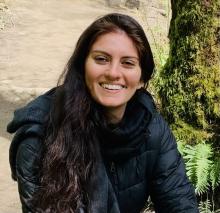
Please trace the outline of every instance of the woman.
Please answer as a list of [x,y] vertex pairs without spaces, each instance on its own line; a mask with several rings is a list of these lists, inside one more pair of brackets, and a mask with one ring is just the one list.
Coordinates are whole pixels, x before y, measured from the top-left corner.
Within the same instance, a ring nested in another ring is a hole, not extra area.
[[8,133],[17,132],[10,147],[10,161],[12,172],[12,177],[17,180],[23,212],[59,212],[124,213],[137,213],[142,211],[150,195],[155,207],[155,211],[161,213],[198,212],[194,191],[186,176],[183,161],[177,149],[175,140],[166,123],[156,110],[150,94],[145,90],[154,68],[154,63],[150,47],[144,32],[140,25],[132,18],[126,15],[113,13],[100,18],[90,25],[82,34],[77,43],[75,50],[68,63],[65,70],[60,79],[64,77],[63,83],[59,79],[59,86],[34,100],[25,107],[16,111],[14,119],[8,126]]

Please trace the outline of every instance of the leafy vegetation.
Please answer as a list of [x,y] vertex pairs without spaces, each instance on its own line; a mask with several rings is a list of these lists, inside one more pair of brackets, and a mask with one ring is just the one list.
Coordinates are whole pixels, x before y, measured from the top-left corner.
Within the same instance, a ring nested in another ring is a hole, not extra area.
[[190,179],[194,184],[196,189],[196,194],[200,195],[204,193],[209,189],[215,190],[216,187],[220,185],[220,156],[216,156],[213,148],[210,144],[202,143],[201,143],[194,146],[188,145],[182,146],[184,145],[180,145],[182,154],[186,163],[187,174]]
[[[194,185],[196,194],[200,197],[200,211],[208,213],[209,212],[216,212],[220,211],[215,210],[214,201],[215,190],[220,186],[220,156],[218,152],[209,144],[203,142],[193,146],[189,145],[184,145],[183,142],[178,142],[178,147],[180,152],[181,152],[186,163],[187,174],[189,178]],[[203,195],[206,194],[205,202],[203,200]]]
[[218,210],[211,210],[212,206],[210,201],[208,198],[206,201],[202,202],[199,203],[199,212],[202,213],[220,213],[220,212],[219,208]]
[[[220,39],[219,35],[220,31],[219,23],[220,9],[220,0],[209,1],[205,0],[191,0],[187,1],[181,0],[171,0],[172,16],[169,32],[170,46],[168,59],[163,48],[163,44],[155,45],[157,51],[154,51],[157,67],[157,71],[153,84],[150,89],[159,97],[159,104],[161,111],[170,124],[175,135],[179,143],[179,149],[183,156],[186,163],[187,174],[195,187],[198,198],[200,202],[199,207],[201,212],[210,213],[219,212],[220,204],[215,205],[220,194],[220,129]],[[166,60],[165,66],[163,61]]]

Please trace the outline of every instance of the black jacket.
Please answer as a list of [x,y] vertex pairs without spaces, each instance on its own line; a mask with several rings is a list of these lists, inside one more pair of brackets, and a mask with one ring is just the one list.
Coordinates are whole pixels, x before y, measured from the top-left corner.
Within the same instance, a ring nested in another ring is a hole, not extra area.
[[[100,146],[106,171],[113,187],[119,206],[121,213],[137,213],[141,211],[145,205],[150,195],[155,207],[155,211],[159,213],[194,213],[198,212],[196,199],[193,188],[186,175],[183,160],[178,150],[174,137],[167,124],[161,116],[156,110],[151,96],[147,93],[141,93],[133,102],[129,103],[122,121],[116,126],[112,125],[105,128],[99,126],[100,130]],[[15,115],[13,121],[9,123],[7,130],[11,133],[16,132],[10,148],[10,162],[13,179],[18,180],[19,193],[22,204],[23,212],[32,212],[31,207],[28,202],[39,186],[39,178],[38,174],[41,154],[41,139],[44,134],[44,126],[46,118],[50,109],[51,101],[53,97],[54,90],[50,91],[31,102],[25,107],[15,111]]]

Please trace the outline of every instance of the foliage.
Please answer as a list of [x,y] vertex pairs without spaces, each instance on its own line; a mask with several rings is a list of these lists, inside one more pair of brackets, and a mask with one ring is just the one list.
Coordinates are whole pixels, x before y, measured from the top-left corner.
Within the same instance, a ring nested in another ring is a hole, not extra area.
[[158,105],[160,105],[159,97],[158,97],[155,85],[155,80],[158,79],[160,71],[166,63],[169,53],[169,42],[167,37],[167,33],[169,29],[169,22],[170,20],[169,15],[171,11],[170,12],[171,9],[169,4],[169,0],[158,0],[157,3],[161,4],[164,9],[163,12],[163,17],[166,21],[166,27],[163,26],[163,29],[159,23],[159,17],[154,17],[154,25],[149,19],[148,9],[148,4],[145,0],[141,2],[142,6],[138,9],[137,14],[138,15],[140,20],[142,20],[142,24],[145,31],[150,42],[151,47],[154,57],[155,66],[154,75],[151,81],[149,82],[148,89],[155,98],[156,101],[158,101]]
[[[187,173],[195,186],[198,198],[201,200],[200,207],[200,212],[218,212],[214,206],[214,194],[219,191],[220,183],[220,154],[219,150],[220,130],[219,126],[220,120],[220,75],[219,71],[220,65],[220,39],[219,35],[220,31],[219,23],[220,7],[220,0],[215,0],[211,1],[207,0],[171,0],[172,12],[172,17],[169,30],[170,48],[167,60],[167,52],[168,48],[165,49],[161,41],[156,41],[154,34],[156,29],[151,30],[153,37],[153,50],[155,57],[157,71],[153,83],[150,88],[157,98],[159,94],[159,104],[161,111],[169,122],[175,135],[179,142],[178,147],[186,162]],[[204,203],[204,195],[208,195]],[[146,18],[147,27],[149,28]]]
[[188,123],[185,122],[181,120],[177,120],[176,123],[172,124],[171,125],[172,130],[173,128],[173,132],[178,141],[185,141],[189,144],[196,144],[200,142],[201,141],[205,140],[207,141],[212,138],[213,134],[212,132],[209,132],[199,128],[194,127]]
[[210,177],[212,189],[214,191],[215,188],[220,185],[220,156],[218,156],[214,158],[214,163],[213,163],[211,168],[210,171]]
[[213,150],[209,144],[204,144],[200,143],[195,146],[186,145],[186,146],[183,150],[183,152],[184,158],[186,162],[187,174],[190,179],[195,185],[196,192],[199,196],[200,195],[208,190],[209,184],[210,175],[210,170],[213,164],[211,158],[213,154]]
[[[215,209],[214,204],[215,203],[214,198],[215,191],[220,185],[220,152],[211,146],[213,145],[203,142],[199,143],[193,146],[184,144],[182,141],[178,141],[178,148],[182,155],[185,161],[187,174],[189,178],[195,187],[195,191],[198,196],[202,199],[202,195],[207,194],[207,197],[206,201],[200,203],[200,208],[204,208],[202,212],[218,212],[216,211],[210,211]],[[212,195],[212,207],[209,200],[208,195]]]
[[199,205],[199,212],[202,213],[211,213],[211,209],[210,211],[211,208],[211,204],[210,200],[207,199],[205,202],[200,202]]
[[220,209],[216,210],[211,211],[213,210],[211,210],[212,206],[210,200],[209,199],[205,199],[207,200],[203,202],[201,201],[199,204],[199,212],[202,213],[220,213]]
[[215,130],[211,127],[216,126],[220,119],[220,76],[219,72],[220,60],[220,46],[218,43],[218,13],[220,6],[218,0],[209,1],[201,0],[191,0],[187,1],[181,0],[176,1],[172,1],[172,16],[169,35],[170,41],[170,48],[169,57],[163,69],[158,75],[154,86],[161,100],[161,108],[168,121],[173,124],[173,129],[189,143],[197,143],[202,140],[207,140],[214,135]]

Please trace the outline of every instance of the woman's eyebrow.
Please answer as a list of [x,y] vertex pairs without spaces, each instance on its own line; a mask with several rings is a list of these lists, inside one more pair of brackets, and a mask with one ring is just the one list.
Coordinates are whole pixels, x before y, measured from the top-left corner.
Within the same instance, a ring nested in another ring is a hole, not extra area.
[[110,57],[112,56],[108,53],[104,51],[100,50],[93,50],[90,52],[95,53],[100,53],[108,56]]
[[[93,50],[90,52],[95,53],[100,53],[106,55],[110,57],[112,57],[110,54],[102,50]],[[137,59],[135,60],[139,61],[139,57],[135,56],[124,56],[121,58],[130,59]]]
[[134,59],[138,61],[139,61],[139,58],[135,56],[124,56],[123,59]]

